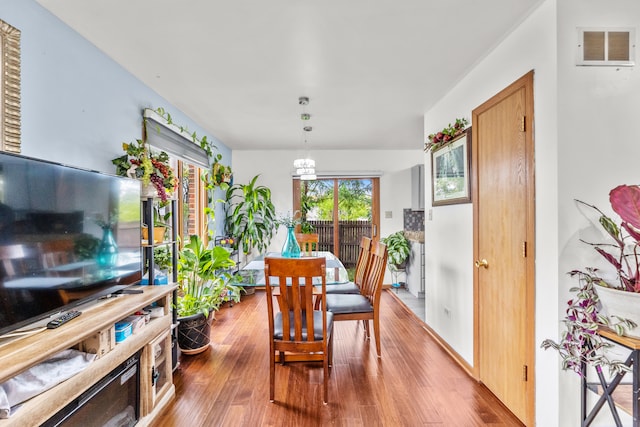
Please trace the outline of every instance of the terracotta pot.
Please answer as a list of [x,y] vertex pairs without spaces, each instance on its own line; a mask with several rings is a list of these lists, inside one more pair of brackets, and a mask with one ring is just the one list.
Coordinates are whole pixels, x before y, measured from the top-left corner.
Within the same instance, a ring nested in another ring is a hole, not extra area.
[[631,320],[635,322],[638,326],[630,330],[626,330],[624,335],[630,337],[640,339],[640,310],[637,308],[640,307],[640,293],[628,292],[600,286],[595,286],[594,288],[600,300],[602,307],[600,313],[608,317],[611,322],[617,322],[618,319],[609,317],[612,315]]
[[179,318],[178,331],[178,344],[182,353],[189,355],[197,354],[203,352],[209,347],[210,341],[210,334],[211,322],[213,319],[213,313],[211,313],[207,319],[203,314],[199,313],[188,317]]

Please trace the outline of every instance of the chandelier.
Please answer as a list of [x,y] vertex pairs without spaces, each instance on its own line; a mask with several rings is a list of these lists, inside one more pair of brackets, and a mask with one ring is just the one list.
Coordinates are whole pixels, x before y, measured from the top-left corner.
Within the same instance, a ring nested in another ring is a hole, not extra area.
[[[315,161],[309,157],[309,152],[308,133],[312,131],[312,126],[304,125],[302,129],[303,131],[303,140],[305,153],[305,156],[294,160],[294,167],[301,180],[316,180]],[[311,116],[305,110],[305,106],[308,105],[309,98],[305,97],[299,97],[299,103],[302,107],[301,119],[303,124],[309,120]]]

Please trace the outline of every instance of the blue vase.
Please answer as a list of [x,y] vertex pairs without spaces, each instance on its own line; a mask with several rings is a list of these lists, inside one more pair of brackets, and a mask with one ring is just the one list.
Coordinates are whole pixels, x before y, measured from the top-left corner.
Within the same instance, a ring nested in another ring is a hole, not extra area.
[[285,243],[282,249],[282,256],[288,258],[299,258],[301,252],[300,247],[295,237],[294,231],[294,227],[288,227],[287,235]]
[[116,264],[118,256],[118,248],[112,232],[111,228],[107,227],[103,227],[103,236],[98,249],[97,259],[97,263],[100,268],[113,268]]

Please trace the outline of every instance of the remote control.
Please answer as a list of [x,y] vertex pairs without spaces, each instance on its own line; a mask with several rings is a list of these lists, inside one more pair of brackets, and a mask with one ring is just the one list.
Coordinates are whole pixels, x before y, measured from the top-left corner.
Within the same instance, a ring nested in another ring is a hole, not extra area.
[[46,325],[48,329],[54,329],[75,318],[82,314],[80,311],[75,310],[71,310],[50,321],[47,325]]

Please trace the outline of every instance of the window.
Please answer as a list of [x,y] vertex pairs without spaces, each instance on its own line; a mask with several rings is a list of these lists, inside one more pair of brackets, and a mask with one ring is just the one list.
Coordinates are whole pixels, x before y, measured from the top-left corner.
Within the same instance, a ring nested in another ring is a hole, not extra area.
[[298,210],[302,213],[303,221],[311,225],[314,233],[318,233],[320,238],[319,249],[332,251],[343,263],[347,268],[355,266],[359,249],[360,239],[362,235],[378,239],[379,221],[379,177],[348,177],[321,177],[313,181],[304,181],[294,178],[293,182],[294,190],[294,211]]

